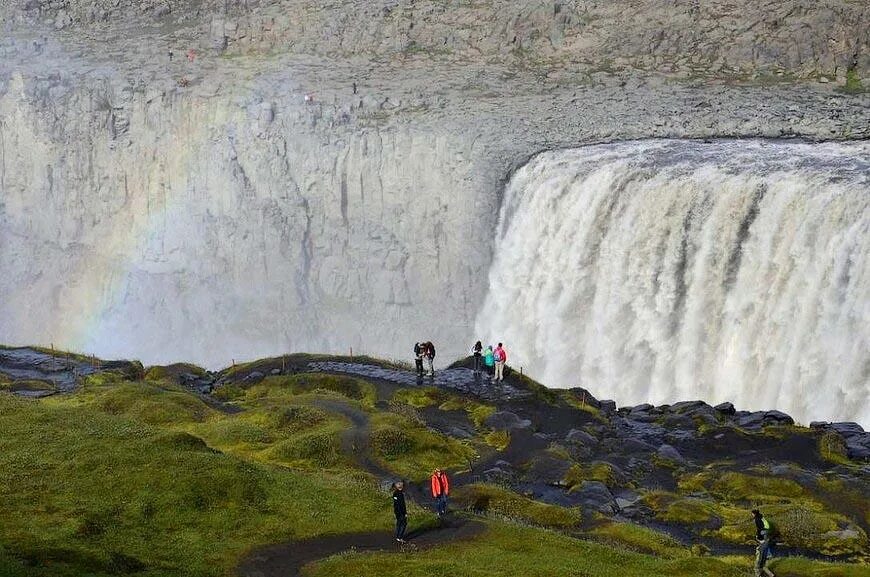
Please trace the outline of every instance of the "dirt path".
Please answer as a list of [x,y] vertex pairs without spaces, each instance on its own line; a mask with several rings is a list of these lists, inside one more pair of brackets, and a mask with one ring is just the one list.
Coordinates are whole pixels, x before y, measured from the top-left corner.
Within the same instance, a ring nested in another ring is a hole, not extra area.
[[353,460],[357,466],[375,476],[381,481],[385,482],[396,477],[376,463],[371,455],[369,440],[371,429],[369,419],[369,415],[365,412],[349,403],[338,400],[315,400],[314,405],[319,408],[342,415],[350,420],[353,427],[342,434],[342,448]]
[[[310,563],[344,551],[395,551],[420,550],[450,542],[472,538],[482,532],[485,526],[482,522],[459,517],[453,517],[444,520],[441,526],[432,529],[410,532],[407,536],[408,544],[398,548],[389,531],[381,531],[351,534],[329,535],[301,541],[276,544],[264,547],[253,552],[243,559],[237,569],[238,577],[291,577],[299,575],[301,568]],[[369,414],[347,402],[331,399],[315,401],[314,406],[346,416],[354,426],[343,434],[342,449],[350,455],[356,465],[386,483],[397,477],[377,464],[371,456],[369,441],[370,428]]]
[[452,542],[471,539],[481,533],[485,526],[482,522],[461,518],[455,518],[443,526],[415,534],[410,532],[408,536],[409,543],[401,548],[396,545],[390,533],[385,531],[325,536],[301,541],[271,545],[253,552],[244,559],[237,569],[237,576],[242,577],[297,577],[304,566],[312,562],[343,552],[351,550],[364,552],[422,550]]

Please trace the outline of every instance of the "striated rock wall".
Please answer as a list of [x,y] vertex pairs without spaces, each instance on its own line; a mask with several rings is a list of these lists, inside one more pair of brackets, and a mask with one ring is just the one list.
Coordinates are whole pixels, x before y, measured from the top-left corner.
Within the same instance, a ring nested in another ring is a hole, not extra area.
[[[0,6],[0,317],[0,342],[50,344],[111,356],[141,356],[146,363],[186,359],[217,367],[235,358],[295,350],[357,351],[406,358],[414,339],[434,339],[443,359],[465,352],[484,296],[502,190],[512,171],[542,150],[630,138],[739,136],[829,138],[868,138],[870,111],[862,86],[845,88],[847,68],[860,79],[866,69],[866,30],[858,26],[867,9],[859,3],[763,5],[632,3],[617,9],[610,3],[507,3],[345,2],[316,7],[299,2],[13,0]],[[781,48],[797,27],[805,35],[795,48]],[[765,32],[781,16],[783,30]]]

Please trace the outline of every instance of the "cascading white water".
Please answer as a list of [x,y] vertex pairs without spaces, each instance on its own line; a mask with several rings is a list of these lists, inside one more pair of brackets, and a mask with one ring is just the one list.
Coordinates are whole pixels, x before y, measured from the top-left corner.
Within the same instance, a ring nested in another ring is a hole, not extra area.
[[730,400],[747,409],[780,408],[804,423],[812,419],[853,420],[870,425],[870,143],[803,143],[756,141],[670,141],[629,142],[542,153],[515,173],[506,191],[496,239],[488,293],[477,320],[477,334],[507,343],[514,364],[520,364],[549,385],[586,387],[602,398],[615,398],[619,403],[665,402],[698,398],[713,402]]

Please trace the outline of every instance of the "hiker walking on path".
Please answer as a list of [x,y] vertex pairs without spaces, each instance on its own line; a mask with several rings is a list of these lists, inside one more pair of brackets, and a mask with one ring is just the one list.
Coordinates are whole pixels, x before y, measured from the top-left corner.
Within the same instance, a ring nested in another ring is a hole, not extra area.
[[449,493],[449,480],[447,474],[440,469],[435,469],[431,479],[431,489],[432,495],[435,500],[436,511],[439,517],[445,516],[447,509],[447,501]]
[[425,358],[427,362],[430,377],[435,377],[434,364],[435,352],[435,348],[432,342],[429,341],[424,344],[425,350]]
[[407,511],[404,490],[404,484],[401,480],[393,484],[393,492],[392,496],[393,502],[393,508],[396,521],[395,538],[397,542],[401,544],[405,543],[405,532],[407,528]]
[[755,577],[775,577],[774,574],[766,565],[769,556],[770,556],[772,544],[772,535],[771,526],[769,522],[759,510],[755,509],[752,512],[756,528],[756,538],[758,543],[754,568]]
[[493,376],[494,368],[495,363],[493,350],[491,345],[488,345],[483,355],[485,368],[491,382]]
[[473,356],[474,362],[474,374],[477,375],[480,373],[483,349],[481,341],[477,341],[472,348],[471,352]]
[[493,353],[495,362],[495,381],[504,381],[504,369],[507,359],[507,354],[502,343],[498,343],[497,347]]
[[423,360],[425,351],[423,343],[417,342],[414,346],[415,363],[418,376],[422,377],[424,373]]

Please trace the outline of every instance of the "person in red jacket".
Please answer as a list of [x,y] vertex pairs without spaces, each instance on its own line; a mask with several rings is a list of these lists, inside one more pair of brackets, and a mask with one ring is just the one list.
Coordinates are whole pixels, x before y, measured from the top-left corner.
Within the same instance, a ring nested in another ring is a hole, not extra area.
[[432,495],[435,500],[436,511],[439,517],[443,516],[447,510],[447,500],[449,492],[449,482],[447,474],[440,469],[436,469],[431,478],[431,487]]

